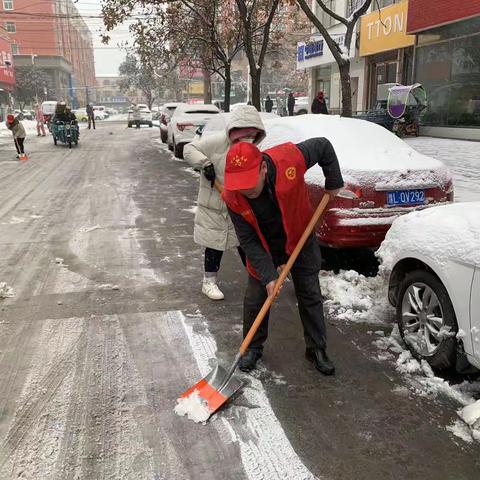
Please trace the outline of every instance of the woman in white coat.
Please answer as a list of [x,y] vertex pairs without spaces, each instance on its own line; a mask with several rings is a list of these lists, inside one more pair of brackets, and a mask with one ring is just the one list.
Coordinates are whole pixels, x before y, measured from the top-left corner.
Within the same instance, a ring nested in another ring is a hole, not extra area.
[[[239,248],[239,243],[226,206],[219,193],[214,186],[215,179],[223,185],[226,155],[233,142],[240,141],[250,141],[258,144],[265,136],[265,129],[258,111],[252,106],[238,106],[229,116],[225,132],[212,134],[186,145],[184,149],[184,159],[194,168],[201,171],[200,183],[194,227],[194,242],[205,247],[204,270],[204,276],[202,284],[202,292],[212,300],[222,300],[224,296],[217,284],[217,276],[224,251],[235,247]],[[239,250],[243,263],[244,259],[243,251]]]

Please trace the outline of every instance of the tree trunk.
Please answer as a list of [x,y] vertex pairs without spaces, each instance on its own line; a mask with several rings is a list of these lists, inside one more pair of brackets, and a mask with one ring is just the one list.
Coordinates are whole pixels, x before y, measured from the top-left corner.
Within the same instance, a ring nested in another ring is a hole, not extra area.
[[204,93],[204,103],[207,104],[211,104],[212,102],[211,80],[211,75],[207,70],[203,70]]
[[352,94],[351,90],[350,67],[350,61],[344,61],[339,67],[341,84],[342,96],[342,117],[352,117]]
[[261,111],[261,69],[254,68],[256,69],[250,69],[251,83],[251,98],[252,104],[256,107],[258,111]]
[[225,75],[224,86],[224,111],[229,113],[230,109],[230,105],[231,95],[230,97],[232,81],[231,76],[231,66],[228,62],[225,66],[224,75]]

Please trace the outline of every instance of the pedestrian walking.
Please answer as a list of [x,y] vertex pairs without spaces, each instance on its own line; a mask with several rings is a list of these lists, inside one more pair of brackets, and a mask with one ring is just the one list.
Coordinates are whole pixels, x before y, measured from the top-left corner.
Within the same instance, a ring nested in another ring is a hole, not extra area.
[[95,114],[93,108],[93,106],[90,102],[86,107],[86,111],[88,119],[88,129],[91,129],[91,126],[93,126],[93,129],[96,129],[95,120]]
[[26,132],[24,127],[21,121],[12,114],[7,115],[6,126],[12,132],[17,153],[17,158],[20,158],[25,155],[24,147],[24,143],[26,136]]
[[271,113],[273,108],[273,101],[268,94],[265,101],[265,110],[267,113]]
[[[220,194],[214,186],[215,180],[223,184],[226,153],[232,144],[241,140],[258,143],[265,137],[265,129],[258,111],[252,106],[240,106],[231,113],[225,132],[211,135],[186,145],[184,149],[184,159],[194,168],[201,171],[200,183],[194,225],[194,242],[205,247],[204,260],[204,274],[202,284],[202,293],[212,300],[224,300],[224,295],[218,286],[217,279],[224,251],[234,248],[238,248],[239,243],[225,204],[222,200]],[[243,251],[239,250],[242,262],[245,262]]]
[[286,113],[284,99],[280,96],[278,96],[277,99],[277,114],[282,117],[285,116],[285,111]]
[[36,122],[37,136],[41,136],[45,137],[46,135],[44,126],[45,122],[45,118],[44,114],[40,105],[36,104],[34,108],[35,108],[35,116]]
[[325,100],[323,91],[319,91],[316,96],[312,103],[311,110],[312,114],[324,114],[328,115],[328,111],[327,106]]
[[[243,142],[233,145],[226,156],[225,177],[225,189],[222,196],[227,206],[241,246],[247,256],[248,282],[244,299],[243,322],[243,333],[245,337],[267,297],[273,295],[275,282],[279,275],[278,270],[284,267],[313,215],[304,176],[307,170],[317,164],[322,168],[325,178],[325,190],[333,199],[344,184],[336,154],[330,142],[324,138],[312,138],[296,145],[289,143],[282,144],[262,152],[254,145]],[[318,276],[321,265],[320,248],[313,233],[303,247],[291,270],[300,315],[303,325],[307,359],[324,375],[334,375],[335,368],[326,351],[326,328],[324,318],[323,305]],[[240,369],[247,372],[253,369],[263,353],[263,347],[268,335],[268,312],[239,364]]]
[[294,107],[296,102],[294,97],[293,94],[294,93],[289,93],[287,101],[288,115],[289,116],[293,116],[294,114]]

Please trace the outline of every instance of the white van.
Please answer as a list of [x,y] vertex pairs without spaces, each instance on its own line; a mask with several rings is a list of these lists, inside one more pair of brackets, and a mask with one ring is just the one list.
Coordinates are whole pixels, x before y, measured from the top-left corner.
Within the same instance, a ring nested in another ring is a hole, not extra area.
[[95,120],[104,120],[104,119],[109,117],[109,115],[105,106],[94,106],[91,108],[93,108],[95,116]]

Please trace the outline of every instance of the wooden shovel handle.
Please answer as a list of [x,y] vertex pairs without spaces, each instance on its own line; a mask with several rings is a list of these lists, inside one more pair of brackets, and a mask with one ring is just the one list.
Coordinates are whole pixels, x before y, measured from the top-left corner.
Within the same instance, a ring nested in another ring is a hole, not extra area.
[[330,198],[329,194],[324,194],[324,195],[296,246],[289,258],[285,266],[282,270],[279,277],[276,281],[274,289],[274,294],[266,299],[254,322],[242,343],[239,350],[240,354],[243,355],[247,349],[264,318],[274,301],[280,289],[292,267],[305,243],[311,234],[315,226],[323,213],[329,202]]

